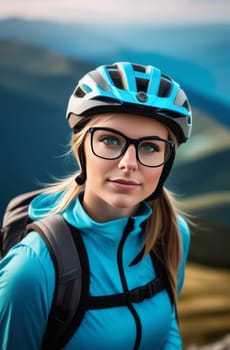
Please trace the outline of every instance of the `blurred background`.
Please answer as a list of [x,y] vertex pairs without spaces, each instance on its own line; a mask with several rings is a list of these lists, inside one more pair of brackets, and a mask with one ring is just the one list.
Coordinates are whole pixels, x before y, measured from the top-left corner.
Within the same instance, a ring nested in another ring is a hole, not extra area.
[[64,116],[68,99],[80,77],[90,69],[102,64],[124,61],[155,65],[181,83],[188,95],[193,109],[194,125],[192,137],[189,142],[180,148],[173,172],[167,182],[167,187],[174,192],[181,203],[182,210],[188,213],[193,223],[191,247],[184,289],[179,301],[180,325],[186,348],[196,345],[210,344],[230,333],[230,134],[230,2],[226,0],[142,0],[118,0],[111,2],[104,0],[85,1],[51,0],[42,1],[10,0],[4,2],[0,0],[0,128],[1,132],[0,141],[1,186],[0,219],[8,202],[15,195],[40,187],[40,183],[51,182],[53,177],[63,177],[78,167],[73,160],[64,158],[71,135]]

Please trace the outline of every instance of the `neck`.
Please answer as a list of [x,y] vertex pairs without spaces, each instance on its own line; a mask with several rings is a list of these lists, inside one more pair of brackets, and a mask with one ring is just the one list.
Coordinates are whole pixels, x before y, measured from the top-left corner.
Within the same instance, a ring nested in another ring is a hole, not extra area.
[[94,201],[91,200],[90,203],[84,195],[82,200],[83,201],[81,201],[84,208],[87,213],[94,221],[102,223],[104,222],[116,220],[121,218],[128,217],[132,216],[137,212],[139,205],[131,208],[120,208],[114,207],[110,205],[104,201],[98,198]]

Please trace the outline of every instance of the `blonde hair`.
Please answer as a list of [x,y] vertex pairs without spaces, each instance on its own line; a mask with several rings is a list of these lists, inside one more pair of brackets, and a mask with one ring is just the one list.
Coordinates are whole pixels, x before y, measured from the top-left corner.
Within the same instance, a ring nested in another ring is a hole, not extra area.
[[178,224],[178,217],[179,211],[177,208],[175,199],[172,194],[164,187],[159,197],[159,198],[150,202],[154,213],[148,220],[147,223],[145,245],[145,255],[149,253],[152,250],[165,267],[167,272],[175,304],[177,300],[177,285],[178,269],[182,254],[180,234]]
[[[175,304],[177,300],[177,278],[178,268],[181,257],[181,245],[177,217],[179,212],[176,205],[176,202],[173,196],[167,189],[163,188],[162,192],[158,199],[150,200],[149,203],[153,210],[154,215],[151,215],[147,222],[146,231],[146,237],[144,243],[144,257],[152,250],[164,265],[167,272],[173,296]],[[75,180],[80,171],[79,172],[65,179],[51,185],[45,189],[46,193],[54,193],[63,192],[59,199],[55,204],[52,213],[57,213],[61,212],[70,204],[72,200],[78,196],[80,192],[84,189],[84,185],[78,185]],[[71,144],[72,151],[74,154],[80,165],[78,151],[80,146],[83,142],[89,128],[96,123],[100,116],[94,116],[82,129],[79,133],[73,134]]]

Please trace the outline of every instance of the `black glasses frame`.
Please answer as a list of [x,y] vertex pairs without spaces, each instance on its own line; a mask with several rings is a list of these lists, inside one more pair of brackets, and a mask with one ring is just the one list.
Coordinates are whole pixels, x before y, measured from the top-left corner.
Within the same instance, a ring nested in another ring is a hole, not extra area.
[[[94,155],[102,159],[110,160],[114,160],[119,158],[123,155],[124,155],[130,145],[134,145],[136,152],[136,158],[141,165],[148,167],[153,168],[161,166],[165,164],[169,159],[175,146],[174,142],[170,140],[164,139],[157,136],[149,136],[143,137],[136,139],[130,138],[125,135],[119,131],[112,128],[102,127],[91,127],[87,130],[91,135],[91,149]],[[93,136],[95,131],[97,131],[98,130],[102,130],[111,132],[121,136],[125,139],[126,143],[121,152],[118,156],[110,158],[104,157],[97,154],[94,149],[93,144]],[[148,165],[147,165],[141,162],[140,158],[139,160],[138,147],[139,143],[146,140],[155,140],[162,141],[169,145],[169,151],[167,156],[161,164],[152,166]]]

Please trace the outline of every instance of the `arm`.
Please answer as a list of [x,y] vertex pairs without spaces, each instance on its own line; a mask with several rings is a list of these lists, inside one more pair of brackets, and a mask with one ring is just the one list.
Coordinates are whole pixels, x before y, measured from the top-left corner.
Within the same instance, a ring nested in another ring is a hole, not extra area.
[[[0,263],[0,338],[1,350],[13,350],[19,347],[24,350],[36,350],[40,349],[48,318],[50,305],[52,301],[52,284],[54,286],[54,274],[52,262],[48,253],[46,246],[39,236],[33,233],[29,235],[24,239],[25,243],[21,243],[14,247]],[[43,268],[48,265],[48,268]]]

